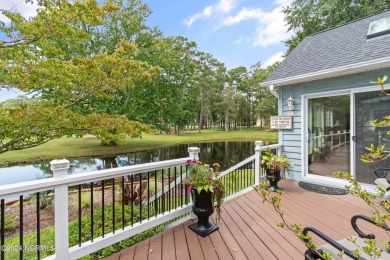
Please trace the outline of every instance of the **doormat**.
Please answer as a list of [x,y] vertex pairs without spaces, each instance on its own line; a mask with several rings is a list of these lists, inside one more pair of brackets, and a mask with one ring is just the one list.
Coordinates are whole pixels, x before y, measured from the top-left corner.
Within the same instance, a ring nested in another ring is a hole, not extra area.
[[315,192],[323,194],[334,195],[346,195],[347,193],[348,192],[344,189],[331,187],[315,184],[304,182],[299,182],[298,184],[300,187],[309,191]]

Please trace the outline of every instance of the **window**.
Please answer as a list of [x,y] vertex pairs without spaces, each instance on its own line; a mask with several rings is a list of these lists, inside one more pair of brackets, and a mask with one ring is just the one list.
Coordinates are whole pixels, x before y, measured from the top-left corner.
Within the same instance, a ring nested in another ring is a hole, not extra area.
[[390,33],[390,17],[385,17],[387,18],[384,18],[370,22],[368,31],[367,36],[368,39],[371,38],[382,35]]

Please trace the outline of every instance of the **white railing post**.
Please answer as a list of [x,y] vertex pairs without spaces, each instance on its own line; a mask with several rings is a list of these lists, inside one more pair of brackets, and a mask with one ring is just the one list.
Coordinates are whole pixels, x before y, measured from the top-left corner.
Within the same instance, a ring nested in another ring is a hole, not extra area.
[[200,160],[199,159],[200,148],[196,147],[190,147],[188,148],[189,156],[190,157],[196,160]]
[[[200,160],[199,159],[200,148],[196,147],[189,147],[188,150],[190,159],[191,158],[196,160]],[[192,198],[192,192],[189,192],[188,194],[189,198],[189,202],[192,203],[193,203]],[[197,218],[197,216],[191,210],[191,219],[193,219]]]
[[[68,219],[68,184],[63,184],[61,185],[55,186],[54,195],[55,193],[55,251],[56,259],[62,259],[66,260],[69,259],[69,248]],[[60,160],[54,160],[50,162],[51,168],[53,175],[54,179],[63,179],[67,178],[67,173],[69,168],[70,162],[65,159]]]
[[331,151],[333,148],[334,138],[333,131],[330,131],[331,138],[331,142],[330,147],[331,145]]
[[261,158],[261,154],[263,143],[263,141],[255,141],[255,156],[256,154],[255,161],[255,185],[259,185],[260,183],[260,170]]
[[338,146],[341,146],[341,131],[337,131],[338,137]]

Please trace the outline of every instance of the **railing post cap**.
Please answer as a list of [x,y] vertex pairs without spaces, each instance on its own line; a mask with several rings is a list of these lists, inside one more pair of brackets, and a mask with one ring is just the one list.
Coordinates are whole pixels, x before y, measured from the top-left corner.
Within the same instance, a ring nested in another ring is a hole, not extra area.
[[189,147],[188,150],[189,153],[200,153],[200,148],[196,147]]
[[255,145],[258,146],[263,146],[263,141],[255,141]]
[[49,168],[53,171],[58,170],[62,170],[69,169],[70,167],[70,161],[66,159],[55,159],[57,160],[52,160],[50,163],[51,167]]

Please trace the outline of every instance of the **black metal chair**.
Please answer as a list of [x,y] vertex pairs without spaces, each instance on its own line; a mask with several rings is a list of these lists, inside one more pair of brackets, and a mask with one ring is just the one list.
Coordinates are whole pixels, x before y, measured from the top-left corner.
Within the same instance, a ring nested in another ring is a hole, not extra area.
[[[305,260],[323,259],[317,252],[321,253],[325,251],[331,254],[334,259],[341,259],[338,255],[339,251],[344,251],[342,259],[352,259],[356,260],[371,259],[371,257],[359,249],[365,246],[364,239],[375,239],[375,234],[366,234],[360,230],[357,226],[357,220],[360,219],[364,220],[377,226],[377,223],[369,217],[361,215],[357,215],[352,217],[351,222],[353,228],[357,233],[359,237],[354,236],[352,237],[356,239],[355,244],[347,239],[348,238],[336,241],[323,233],[317,229],[312,227],[306,227],[303,231],[304,235],[306,235],[310,232],[318,236],[329,244],[327,244],[318,247],[314,250],[308,249],[305,253]],[[390,259],[390,251],[383,251],[380,257],[374,259]],[[359,258],[354,255],[353,251],[358,249],[360,251],[361,257]],[[388,231],[389,231],[389,227],[381,227]],[[306,243],[309,241],[305,241]]]
[[381,187],[387,191],[390,191],[390,168],[377,168],[374,172],[377,177],[378,177],[374,182],[376,185]]

